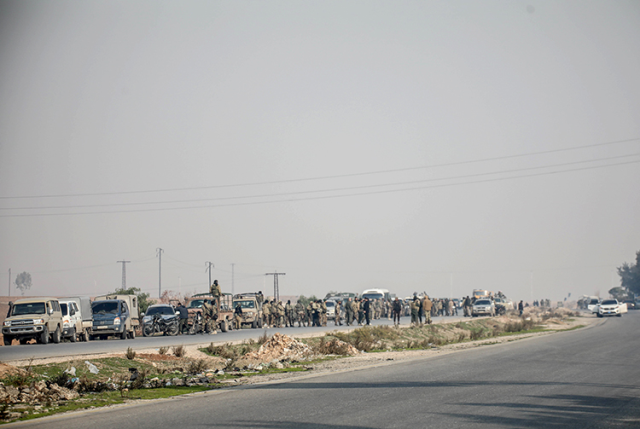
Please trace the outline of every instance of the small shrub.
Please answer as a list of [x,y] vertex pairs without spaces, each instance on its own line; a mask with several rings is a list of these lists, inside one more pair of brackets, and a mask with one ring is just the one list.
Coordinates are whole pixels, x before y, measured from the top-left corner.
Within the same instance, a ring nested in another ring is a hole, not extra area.
[[159,352],[160,355],[164,355],[168,352],[169,348],[170,347],[163,346],[161,347],[160,347],[158,352]]
[[144,385],[145,380],[149,372],[145,369],[141,369],[137,371],[137,376],[131,383],[130,388],[133,389],[141,389]]
[[69,375],[67,372],[62,371],[61,373],[55,376],[50,379],[48,385],[55,384],[62,387],[66,386],[66,385],[69,381],[70,380]]
[[469,334],[470,334],[470,339],[472,340],[476,340],[482,337],[482,329],[474,329],[476,330],[471,330]]
[[175,346],[172,348],[173,352],[173,354],[177,357],[184,357],[186,353],[186,350],[183,344],[179,346]]
[[327,354],[344,356],[349,354],[349,344],[334,338],[328,341],[327,342],[323,336],[318,344],[314,348],[316,353],[323,354]]
[[260,336],[256,342],[257,344],[261,345],[267,342],[269,339],[270,338],[268,334],[266,329],[261,336]]
[[467,336],[465,332],[460,332],[458,335],[457,340],[458,342],[462,342],[466,340]]
[[193,359],[195,360],[190,360],[189,364],[187,368],[187,373],[190,374],[197,374],[202,372],[207,369],[207,361],[204,359]]
[[136,352],[131,349],[133,348],[129,347],[128,348],[125,355],[128,358],[126,359],[132,360],[135,358],[136,354]]

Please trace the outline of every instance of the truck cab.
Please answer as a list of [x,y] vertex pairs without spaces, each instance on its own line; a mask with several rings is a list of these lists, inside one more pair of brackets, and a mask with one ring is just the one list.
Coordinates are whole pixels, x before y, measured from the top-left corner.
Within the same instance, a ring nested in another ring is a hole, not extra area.
[[17,300],[11,307],[9,315],[4,321],[2,329],[3,337],[5,346],[11,345],[13,340],[16,339],[22,344],[26,344],[29,340],[34,339],[39,343],[46,344],[51,340],[55,343],[59,343],[61,339],[63,327],[63,319],[60,304],[57,298],[47,297],[41,298],[30,298]]

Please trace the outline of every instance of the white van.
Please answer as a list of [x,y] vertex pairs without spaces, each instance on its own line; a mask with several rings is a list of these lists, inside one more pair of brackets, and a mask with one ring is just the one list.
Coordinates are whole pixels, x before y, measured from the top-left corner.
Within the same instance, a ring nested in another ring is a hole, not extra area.
[[371,301],[377,299],[391,300],[391,298],[388,290],[386,289],[370,289],[363,291],[363,292],[361,296],[362,299],[367,298]]

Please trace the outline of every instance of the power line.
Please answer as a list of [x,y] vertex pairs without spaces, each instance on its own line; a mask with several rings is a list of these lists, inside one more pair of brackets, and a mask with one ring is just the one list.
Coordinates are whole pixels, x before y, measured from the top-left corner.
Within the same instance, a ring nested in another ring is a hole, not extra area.
[[49,210],[106,207],[141,206],[149,205],[190,203],[199,202],[218,201],[261,198],[268,198],[316,193],[337,192],[349,190],[364,189],[387,186],[395,186],[448,180],[452,180],[486,176],[536,170],[605,161],[640,156],[640,152],[631,154],[577,161],[514,169],[501,170],[497,171],[454,176],[398,182],[323,189],[317,190],[288,192],[242,196],[177,200],[146,202],[77,205],[30,207],[0,208],[0,210]]
[[217,185],[194,187],[172,188],[145,190],[90,193],[62,194],[19,196],[0,196],[0,199],[23,199],[99,196],[153,193],[186,191],[263,185],[308,181],[323,180],[339,178],[363,176],[433,168],[468,164],[532,156],[555,153],[612,145],[637,141],[640,141],[640,137],[628,139],[557,149],[502,156],[455,162],[394,169],[326,176],[322,176],[281,180],[222,185]]
[[[476,184],[542,176],[596,169],[616,166],[640,163],[640,160],[632,161],[593,166],[522,175],[489,179],[434,185],[382,190],[331,195],[281,199],[276,200],[207,205],[142,209],[85,212],[49,213],[27,214],[16,214],[0,215],[0,218],[15,217],[39,217],[84,215],[131,213],[183,210],[256,205],[291,202],[339,198],[410,191]],[[299,193],[324,192],[328,192],[329,190],[322,191],[305,191]],[[388,184],[386,185],[368,185],[364,187],[383,186],[393,186]],[[415,181],[420,182],[439,180],[446,180],[444,179],[430,179],[423,181]],[[480,173],[483,175],[499,173]],[[520,169],[516,171],[522,171],[526,169]],[[448,180],[457,178],[453,177]],[[288,195],[296,194],[292,193]]]

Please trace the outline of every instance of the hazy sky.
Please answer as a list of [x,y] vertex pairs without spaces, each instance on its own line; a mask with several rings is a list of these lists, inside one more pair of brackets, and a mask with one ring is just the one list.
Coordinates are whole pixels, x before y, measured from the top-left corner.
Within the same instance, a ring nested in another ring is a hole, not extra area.
[[279,279],[281,295],[323,295],[330,290],[358,292],[382,286],[403,297],[422,290],[433,296],[468,295],[475,288],[501,290],[514,299],[554,299],[606,291],[619,283],[614,267],[633,261],[640,246],[640,4],[636,1],[80,1],[5,1],[0,1],[0,294],[7,294],[9,273],[31,272],[34,295],[99,294],[121,286],[123,260],[127,260],[127,284],[158,296],[158,248],[162,248],[162,290],[203,293],[207,287],[206,261],[214,263],[213,276],[230,292],[233,262],[235,291],[273,291],[272,271],[287,273]]

